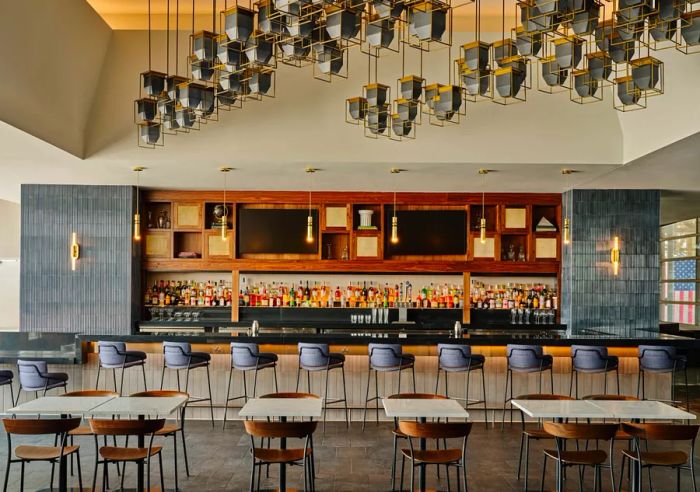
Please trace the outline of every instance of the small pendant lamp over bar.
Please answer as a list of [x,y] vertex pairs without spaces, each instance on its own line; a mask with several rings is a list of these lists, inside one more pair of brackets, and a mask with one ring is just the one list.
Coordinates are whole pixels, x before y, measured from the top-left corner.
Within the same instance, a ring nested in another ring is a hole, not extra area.
[[314,240],[313,223],[313,219],[311,207],[311,186],[312,174],[318,170],[312,167],[307,167],[304,171],[310,175],[309,197],[308,204],[307,228],[306,237],[306,243],[312,243]]
[[[398,229],[398,220],[396,214],[396,190],[394,187],[393,200],[393,207],[392,212],[393,212],[391,228],[391,236],[390,240],[392,244],[396,244],[399,242]],[[399,174],[402,170],[398,168],[391,168],[390,171],[391,174]]]
[[137,242],[141,240],[141,227],[140,204],[140,173],[144,171],[147,168],[139,166],[137,166],[132,168],[132,171],[136,173],[136,208],[133,220],[133,240]]
[[226,241],[228,237],[228,221],[229,211],[226,199],[227,189],[227,174],[233,169],[230,167],[221,167],[220,171],[223,175],[224,180],[223,197],[222,209],[221,226],[221,240]]
[[485,206],[485,176],[489,173],[488,169],[481,168],[478,172],[482,177],[482,207],[480,223],[480,240],[481,244],[486,244],[486,229]]

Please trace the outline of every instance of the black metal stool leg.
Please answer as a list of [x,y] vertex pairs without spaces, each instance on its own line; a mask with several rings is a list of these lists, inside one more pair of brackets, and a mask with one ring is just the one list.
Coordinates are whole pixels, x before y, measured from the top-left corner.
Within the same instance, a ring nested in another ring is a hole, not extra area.
[[345,410],[346,424],[347,428],[350,428],[350,412],[348,406],[347,394],[346,389],[346,382],[344,368],[344,363],[341,367],[342,378],[343,388],[343,398]]
[[221,428],[225,429],[226,422],[227,418],[227,414],[230,395],[231,381],[232,381],[233,373],[234,368],[232,366],[230,369],[228,381],[226,397],[225,404],[225,409],[223,421],[223,427]]
[[366,395],[363,413],[363,417],[362,430],[364,431],[365,427],[367,410],[368,408],[369,394],[369,390],[371,382],[371,375],[372,371],[370,367],[368,370],[367,386],[366,391]]
[[211,386],[210,374],[209,365],[206,365],[207,378],[209,397],[209,402],[211,418],[212,426],[213,428],[215,425],[214,417],[213,404],[213,399],[212,395]]

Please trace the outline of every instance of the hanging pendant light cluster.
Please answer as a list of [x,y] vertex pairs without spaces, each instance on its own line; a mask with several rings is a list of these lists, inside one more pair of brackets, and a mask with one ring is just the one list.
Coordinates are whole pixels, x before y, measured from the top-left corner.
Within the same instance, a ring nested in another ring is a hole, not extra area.
[[[242,107],[245,101],[274,97],[278,64],[312,68],[313,78],[329,82],[338,77],[348,77],[348,52],[355,47],[368,56],[368,82],[361,95],[346,100],[346,121],[364,127],[366,137],[414,138],[423,113],[434,126],[458,122],[466,112],[466,102],[489,100],[503,105],[527,100],[527,91],[535,87],[543,93],[567,93],[572,101],[581,104],[603,100],[603,89],[612,88],[614,108],[623,111],[645,108],[649,97],[664,93],[664,64],[654,52],[672,47],[684,53],[700,52],[700,2],[696,0],[617,0],[611,4],[597,0],[522,0],[514,3],[519,24],[506,29],[506,11],[513,7],[502,0],[502,38],[487,44],[481,37],[481,0],[454,3],[450,0],[260,0],[248,5],[224,3],[223,11],[218,12],[216,0],[212,0],[212,29],[195,32],[196,2],[192,1],[192,26],[186,76],[178,73],[180,0],[167,0],[168,17],[165,73],[152,69],[151,0],[147,0],[149,12],[148,45],[148,70],[141,74],[139,98],[134,103],[139,146],[154,147],[164,144],[164,135],[199,129],[201,124],[218,120],[219,111]],[[454,10],[473,3],[475,40],[461,46],[458,60],[451,60]],[[423,56],[437,50],[445,47],[448,54],[447,78],[428,82],[423,75]],[[402,73],[393,99],[389,85],[378,80],[379,59],[398,54],[402,56]],[[170,2],[175,4],[175,71],[170,73]],[[406,72],[406,56],[420,60],[417,70]]]

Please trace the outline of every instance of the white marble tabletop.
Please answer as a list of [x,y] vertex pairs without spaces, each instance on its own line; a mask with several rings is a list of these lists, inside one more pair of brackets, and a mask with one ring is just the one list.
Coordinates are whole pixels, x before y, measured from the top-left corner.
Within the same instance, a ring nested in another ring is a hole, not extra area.
[[592,404],[602,409],[608,414],[607,418],[622,419],[674,420],[685,420],[696,419],[696,416],[693,414],[659,401],[646,400],[642,401],[635,401],[587,400]]
[[395,398],[389,399],[381,399],[387,416],[393,418],[468,418],[469,414],[456,400],[446,399],[413,399]]
[[114,398],[91,410],[89,413],[93,415],[116,415],[123,417],[150,416],[153,417],[157,416],[164,417],[168,416],[181,407],[187,402],[187,397],[120,397]]
[[322,400],[319,398],[252,398],[241,408],[239,415],[245,417],[309,417],[316,418],[322,416]]
[[27,415],[50,414],[66,414],[79,415],[90,414],[93,409],[115,398],[110,396],[98,397],[83,397],[45,396],[21,404],[6,411],[7,414]]
[[513,406],[521,410],[530,417],[547,419],[552,418],[592,418],[597,419],[612,418],[605,410],[597,406],[593,405],[591,401],[585,400],[521,400],[515,399],[511,401]]

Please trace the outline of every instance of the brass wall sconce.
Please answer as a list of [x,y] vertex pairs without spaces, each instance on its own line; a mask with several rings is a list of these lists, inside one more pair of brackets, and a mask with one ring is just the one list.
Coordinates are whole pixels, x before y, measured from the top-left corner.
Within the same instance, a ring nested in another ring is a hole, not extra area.
[[80,246],[77,241],[77,233],[73,231],[72,235],[70,248],[71,270],[74,271],[76,270],[77,262],[80,256]]
[[619,237],[615,236],[613,239],[613,247],[611,251],[610,258],[613,268],[613,274],[617,276],[619,272],[620,258],[620,254]]

